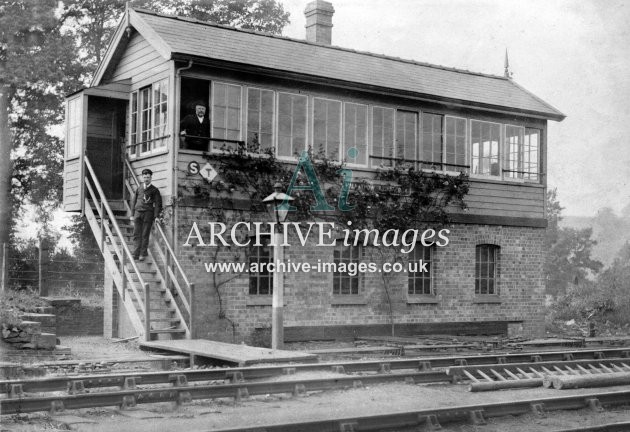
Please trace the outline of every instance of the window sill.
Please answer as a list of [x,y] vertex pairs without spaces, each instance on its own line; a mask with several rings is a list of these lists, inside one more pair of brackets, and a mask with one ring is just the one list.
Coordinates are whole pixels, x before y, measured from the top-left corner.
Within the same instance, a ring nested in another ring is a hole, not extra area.
[[132,161],[136,161],[146,159],[157,156],[161,155],[166,154],[169,152],[168,148],[164,147],[166,148],[160,148],[156,150],[144,152],[139,154],[140,155],[133,154],[135,155],[129,155],[129,160]]
[[272,296],[270,295],[249,295],[246,302],[246,306],[272,306]]
[[436,296],[430,295],[417,295],[413,296],[408,296],[406,300],[407,304],[439,304],[440,300]]
[[367,305],[367,300],[363,296],[357,295],[334,295],[331,300],[331,305]]
[[473,299],[473,303],[476,304],[501,304],[502,302],[502,298],[498,295],[475,295]]
[[506,178],[502,179],[497,176],[487,176],[476,174],[470,174],[470,179],[474,181],[480,182],[493,183],[512,184],[516,184],[524,186],[533,187],[543,188],[545,186],[539,181],[528,180],[526,181],[521,181],[514,179],[508,179]]

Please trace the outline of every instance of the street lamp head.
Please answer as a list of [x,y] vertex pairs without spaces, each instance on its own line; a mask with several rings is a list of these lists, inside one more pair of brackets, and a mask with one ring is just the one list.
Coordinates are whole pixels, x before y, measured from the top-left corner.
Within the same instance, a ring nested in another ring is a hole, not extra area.
[[282,183],[274,183],[274,192],[270,195],[263,199],[263,202],[266,206],[268,211],[276,222],[281,223],[287,219],[289,203],[295,199],[282,191]]

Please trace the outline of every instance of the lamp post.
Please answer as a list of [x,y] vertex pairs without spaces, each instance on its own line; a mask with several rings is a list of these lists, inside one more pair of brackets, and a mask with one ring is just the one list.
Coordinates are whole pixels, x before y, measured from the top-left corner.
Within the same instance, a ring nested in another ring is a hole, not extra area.
[[293,201],[293,198],[282,192],[282,186],[279,182],[274,185],[274,192],[263,200],[270,214],[277,224],[278,229],[275,231],[273,245],[273,260],[277,270],[273,276],[272,317],[272,349],[282,349],[284,340],[283,323],[283,303],[284,275],[283,268],[278,268],[278,263],[284,262],[284,252],[281,223],[285,221],[288,214],[288,209],[280,208],[277,207],[283,203]]

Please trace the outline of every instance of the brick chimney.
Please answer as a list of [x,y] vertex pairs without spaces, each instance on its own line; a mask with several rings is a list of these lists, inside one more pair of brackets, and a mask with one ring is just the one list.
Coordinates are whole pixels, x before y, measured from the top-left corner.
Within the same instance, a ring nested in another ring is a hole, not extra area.
[[322,0],[315,0],[307,4],[304,12],[306,19],[306,41],[313,42],[321,44],[331,45],[332,29],[332,17],[335,12],[332,3]]

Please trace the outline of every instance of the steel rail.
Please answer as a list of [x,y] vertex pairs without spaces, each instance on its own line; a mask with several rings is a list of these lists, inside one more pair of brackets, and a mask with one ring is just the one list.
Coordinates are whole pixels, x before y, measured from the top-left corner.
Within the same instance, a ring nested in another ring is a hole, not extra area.
[[[216,432],[295,432],[379,431],[401,428],[425,427],[429,430],[438,430],[443,424],[468,422],[477,425],[482,425],[486,423],[486,419],[499,417],[520,415],[534,412],[543,416],[545,412],[589,408],[595,411],[601,411],[603,406],[613,406],[626,405],[630,403],[630,390],[613,392],[602,392],[569,396],[523,400],[422,410],[405,412],[401,412],[355,417],[336,418],[304,422],[297,422],[288,424],[262,425],[254,427],[222,429]],[[584,431],[604,431],[609,429],[598,429],[594,427]],[[628,429],[618,428],[610,430],[628,431]]]
[[[250,395],[259,395],[285,393],[291,393],[297,395],[309,392],[361,387],[368,385],[397,382],[422,383],[449,382],[450,378],[443,372],[432,371],[395,374],[384,374],[320,379],[294,380],[275,382],[239,383],[216,385],[201,385],[189,386],[184,376],[173,375],[174,386],[148,389],[130,388],[124,390],[108,392],[82,393],[63,396],[20,397],[0,399],[0,411],[1,415],[42,411],[60,411],[64,409],[72,409],[118,405],[124,407],[134,406],[140,403],[152,403],[170,401],[180,403],[196,399],[233,398],[237,400]],[[130,387],[135,387],[138,382],[128,381]]]
[[583,427],[583,426],[572,428],[553,431],[556,432],[626,432],[630,430],[630,420],[625,422],[619,422],[602,424],[598,425],[588,426]]
[[531,364],[549,358],[556,364],[564,358],[582,357],[591,361],[605,357],[613,357],[628,358],[629,349],[615,349],[599,350],[589,350],[519,354],[439,357],[424,357],[384,360],[375,360],[300,364],[190,370],[182,371],[139,372],[129,371],[106,375],[102,374],[67,376],[22,380],[10,380],[0,381],[0,393],[10,394],[13,386],[21,385],[24,392],[64,391],[70,389],[73,381],[83,381],[83,387],[102,387],[123,386],[125,379],[129,377],[137,377],[145,384],[168,383],[172,375],[177,374],[185,375],[188,381],[213,381],[231,379],[261,379],[279,375],[301,372],[329,370],[342,373],[373,372],[410,369],[424,371],[434,368],[450,368],[455,375],[458,367],[480,365],[475,368],[483,370],[483,366],[494,367],[517,363],[526,363]]

